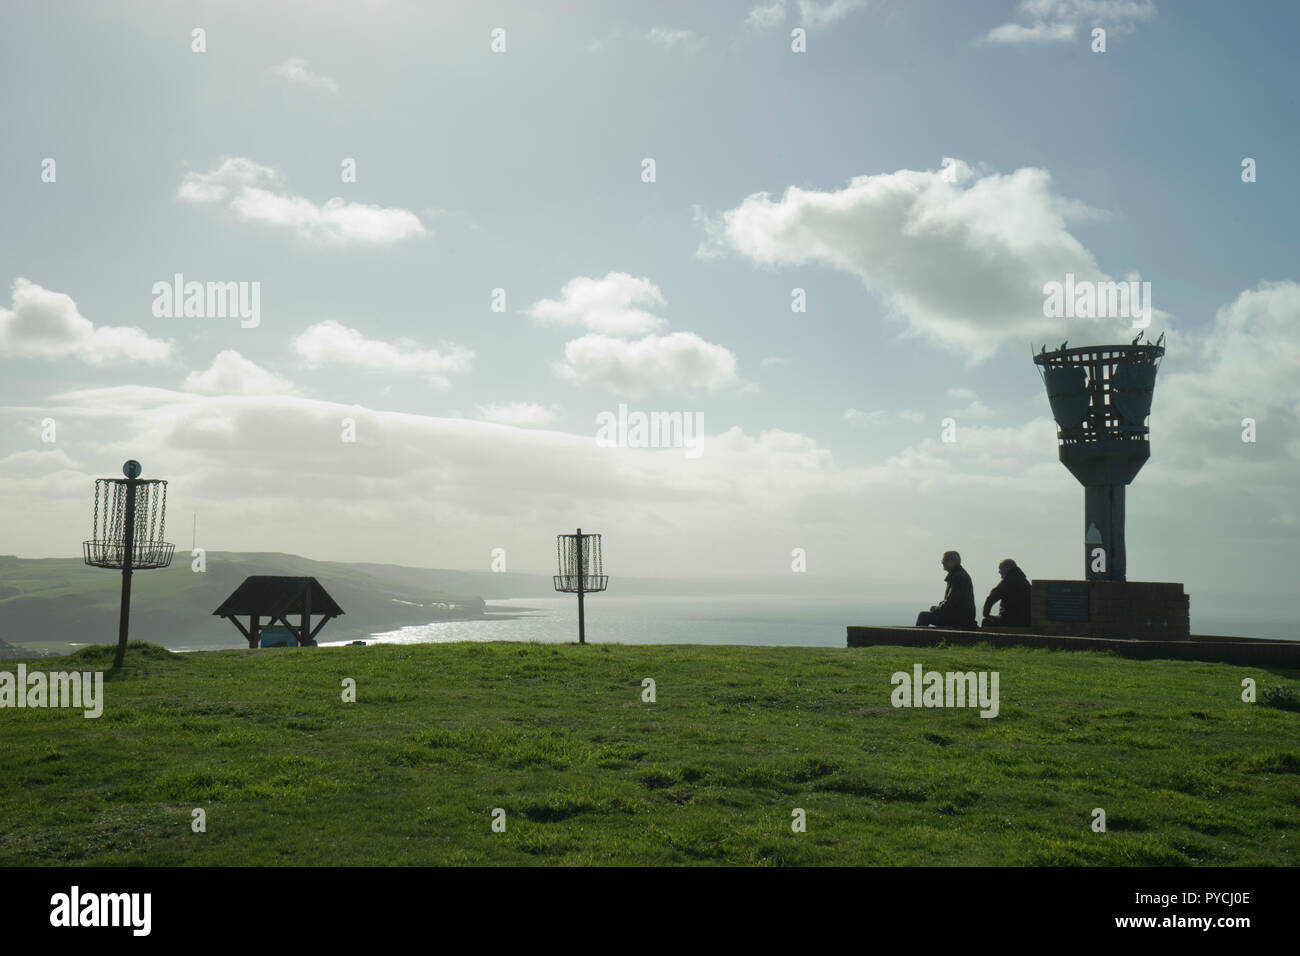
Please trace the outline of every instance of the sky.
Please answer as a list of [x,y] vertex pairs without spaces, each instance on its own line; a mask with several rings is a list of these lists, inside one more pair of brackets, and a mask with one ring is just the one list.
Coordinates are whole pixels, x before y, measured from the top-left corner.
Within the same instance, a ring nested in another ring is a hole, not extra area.
[[[730,3],[19,3],[0,5],[0,553],[72,557],[90,532],[93,481],[138,458],[147,477],[168,479],[167,536],[180,550],[283,551],[321,559],[469,569],[552,572],[556,533],[599,531],[611,576],[805,575],[930,602],[944,549],[960,550],[982,593],[1001,557],[1014,556],[1033,579],[1083,577],[1083,490],[1056,458],[1055,428],[1032,351],[1133,340],[1136,318],[1045,315],[1049,282],[1149,282],[1149,337],[1166,336],[1150,421],[1152,458],[1128,490],[1128,578],[1185,582],[1193,602],[1290,593],[1300,551],[1300,292],[1296,5],[1130,0],[764,0]],[[653,448],[615,425],[622,413],[677,413],[698,432],[665,432]],[[220,308],[226,292],[242,293],[243,310]]]

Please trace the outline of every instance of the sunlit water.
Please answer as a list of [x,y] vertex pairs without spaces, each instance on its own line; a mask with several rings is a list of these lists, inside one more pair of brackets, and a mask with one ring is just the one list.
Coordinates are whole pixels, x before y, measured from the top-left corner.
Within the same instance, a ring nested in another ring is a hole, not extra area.
[[[586,599],[586,632],[588,643],[659,644],[712,644],[845,647],[847,625],[910,625],[929,602],[924,599],[818,597],[781,595],[681,596],[617,596],[601,593]],[[556,595],[489,602],[489,615],[479,620],[448,621],[404,627],[361,637],[368,643],[414,644],[465,641],[522,641],[565,644],[577,640],[577,597]],[[1300,626],[1293,615],[1264,608],[1215,609],[1203,604],[1192,611],[1192,633],[1300,639]],[[233,649],[245,645],[237,634],[220,629],[216,637],[167,641],[163,645],[177,651]],[[320,644],[339,646],[357,638],[330,639],[327,626]]]
[[[622,597],[596,593],[585,600],[586,638],[589,643],[659,644],[730,644],[844,647],[846,643],[845,625],[912,624],[925,602],[879,599],[813,598],[797,596]],[[524,641],[565,643],[577,640],[577,601],[572,595],[491,602],[486,619],[442,622],[406,627],[369,636],[370,643],[432,643],[462,641]],[[1300,637],[1296,623],[1273,615],[1245,616],[1240,613],[1204,613],[1193,615],[1193,633],[1292,638]],[[325,641],[321,644],[345,644],[349,641]]]
[[[908,604],[866,599],[818,598],[780,596],[628,597],[594,594],[585,599],[586,640],[590,643],[663,644],[735,644],[817,646],[846,646],[846,624],[913,623],[917,609]],[[483,620],[453,621],[406,627],[373,635],[365,640],[376,643],[430,643],[460,641],[525,641],[564,643],[577,641],[577,602],[575,596],[520,599],[490,603],[491,614]],[[321,644],[344,644],[348,641],[325,642]]]

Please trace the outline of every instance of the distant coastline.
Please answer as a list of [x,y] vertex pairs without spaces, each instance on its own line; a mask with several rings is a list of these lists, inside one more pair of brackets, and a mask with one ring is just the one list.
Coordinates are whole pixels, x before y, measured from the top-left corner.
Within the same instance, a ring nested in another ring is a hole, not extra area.
[[[573,641],[576,637],[576,600],[555,594],[549,575],[421,569],[389,565],[317,561],[290,554],[208,552],[206,571],[197,574],[188,562],[135,575],[130,637],[176,650],[237,649],[248,646],[240,632],[211,612],[249,575],[276,574],[316,577],[345,611],[320,631],[321,644],[382,640],[401,631],[403,641],[490,640]],[[846,625],[910,625],[917,611],[939,597],[932,580],[886,594],[858,594],[844,584],[789,574],[783,578],[707,582],[628,577],[614,579],[610,590],[586,602],[590,633],[594,642],[843,646]],[[110,644],[116,642],[120,575],[86,566],[79,558],[31,559],[0,556],[0,659],[68,652],[86,644]],[[1203,592],[1189,586],[1193,633],[1300,640],[1300,624],[1280,597]],[[841,592],[817,591],[835,584]]]

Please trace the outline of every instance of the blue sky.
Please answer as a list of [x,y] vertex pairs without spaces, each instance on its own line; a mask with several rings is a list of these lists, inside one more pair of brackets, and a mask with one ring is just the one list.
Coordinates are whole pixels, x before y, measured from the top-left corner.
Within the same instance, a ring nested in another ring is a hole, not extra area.
[[[35,557],[73,554],[88,522],[90,480],[137,456],[149,475],[168,478],[182,545],[197,509],[202,547],[455,567],[487,567],[491,548],[506,547],[512,570],[547,570],[553,534],[579,523],[603,532],[624,573],[783,573],[802,547],[810,570],[886,589],[931,574],[939,552],[954,546],[982,568],[1011,553],[1036,577],[1078,577],[1083,493],[1056,459],[1051,421],[1029,345],[1131,340],[1128,323],[1044,318],[1041,285],[1063,276],[1147,280],[1169,348],[1156,389],[1151,461],[1129,492],[1130,577],[1188,582],[1188,591],[1287,591],[1296,560],[1300,285],[1297,234],[1295,5],[1102,1],[789,3],[328,4],[6,4],[0,11],[0,206],[0,504],[8,514],[2,551]],[[705,453],[595,446],[596,416],[619,407],[703,414]],[[179,272],[188,280],[260,283],[260,320],[154,316],[152,287]],[[1245,416],[1258,420],[1257,441],[1239,440]],[[956,420],[958,441],[939,440],[944,417]],[[356,421],[356,442],[339,440],[343,417]],[[1242,182],[1243,158],[1257,161],[1257,182]],[[793,288],[805,290],[807,312],[791,312]],[[341,181],[343,159],[356,160],[356,182]],[[1091,51],[1096,26],[1106,29],[1106,52]],[[806,29],[806,52],[791,51],[794,29]],[[193,29],[205,30],[206,52],[191,51]],[[491,311],[492,290],[505,289],[505,312]]]

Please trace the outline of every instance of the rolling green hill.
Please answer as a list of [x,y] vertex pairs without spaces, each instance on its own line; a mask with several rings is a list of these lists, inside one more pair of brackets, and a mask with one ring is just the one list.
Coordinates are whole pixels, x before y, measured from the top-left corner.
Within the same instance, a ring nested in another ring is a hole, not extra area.
[[[244,639],[229,622],[212,616],[212,611],[249,575],[315,576],[346,613],[327,624],[319,639],[337,640],[406,625],[482,616],[485,596],[498,598],[543,592],[540,576],[431,570],[385,565],[317,561],[290,554],[207,552],[205,572],[194,572],[187,555],[179,554],[170,568],[138,572],[132,579],[131,638],[182,648],[240,646]],[[66,650],[68,644],[116,642],[121,581],[120,573],[85,566],[80,559],[26,559],[0,555],[0,638],[23,647]]]

